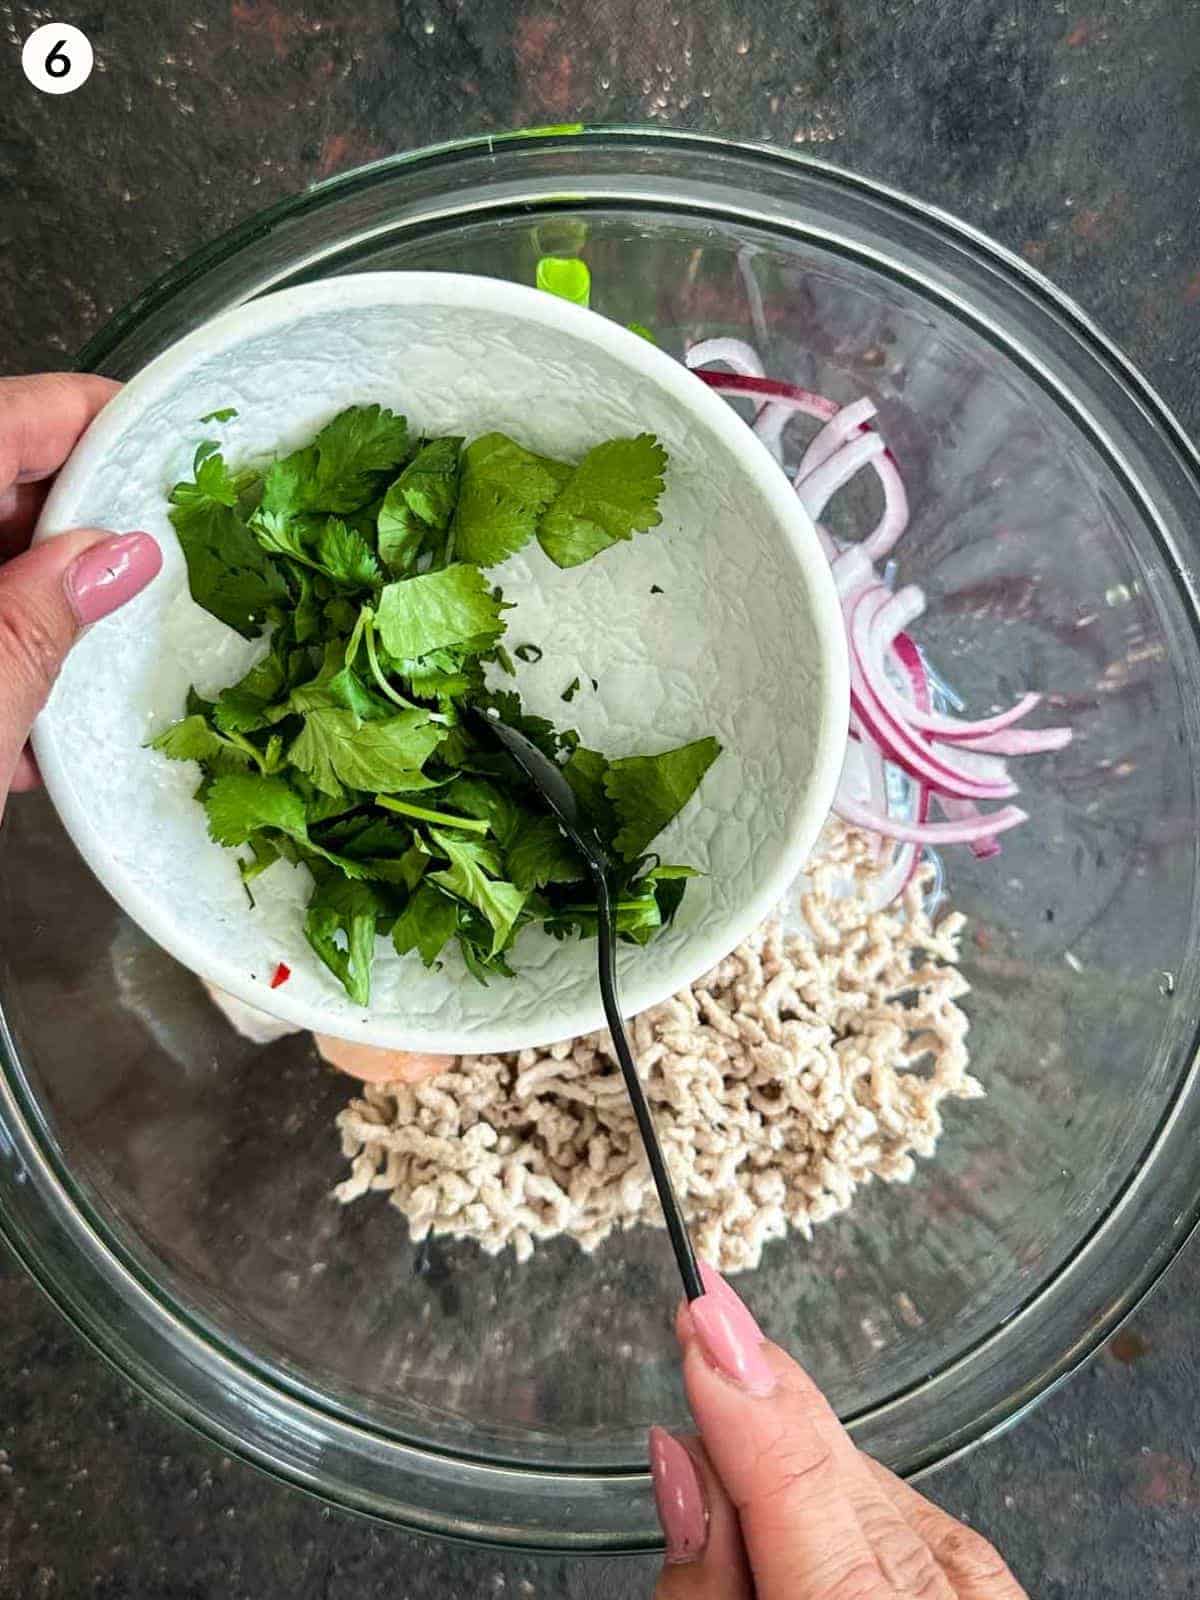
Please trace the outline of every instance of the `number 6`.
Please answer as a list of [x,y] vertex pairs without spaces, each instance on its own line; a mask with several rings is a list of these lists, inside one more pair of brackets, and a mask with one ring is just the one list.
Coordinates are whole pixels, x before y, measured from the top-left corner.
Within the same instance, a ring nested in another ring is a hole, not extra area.
[[49,76],[56,79],[68,76],[72,65],[70,59],[65,50],[67,39],[60,39],[52,47],[45,59],[44,63],[45,69]]

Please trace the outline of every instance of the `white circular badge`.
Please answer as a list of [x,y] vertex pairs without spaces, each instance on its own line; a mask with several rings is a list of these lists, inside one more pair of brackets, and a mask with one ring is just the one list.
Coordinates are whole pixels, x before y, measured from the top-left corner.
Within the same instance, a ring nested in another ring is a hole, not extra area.
[[68,94],[82,86],[91,74],[94,62],[93,48],[87,36],[77,27],[63,23],[47,23],[37,28],[26,40],[22,52],[22,65],[25,76],[34,87],[43,92],[56,95]]

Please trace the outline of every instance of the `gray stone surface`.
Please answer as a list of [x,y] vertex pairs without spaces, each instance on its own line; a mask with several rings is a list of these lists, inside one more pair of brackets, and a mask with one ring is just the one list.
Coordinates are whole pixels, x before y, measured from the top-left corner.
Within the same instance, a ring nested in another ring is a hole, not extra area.
[[[1052,0],[724,0],[597,0],[585,7],[545,0],[355,0],[354,6],[262,0],[65,4],[54,13],[87,29],[97,48],[97,72],[82,92],[61,100],[36,94],[19,75],[19,44],[47,11],[0,0],[0,358],[6,372],[63,364],[108,315],[168,265],[268,202],[358,162],[438,138],[568,119],[656,121],[801,148],[892,182],[963,215],[1029,258],[1078,299],[1143,367],[1194,432],[1199,432],[1200,233],[1193,160],[1200,123],[1200,14],[1193,0],[1120,0],[1094,11]],[[549,1562],[428,1544],[336,1514],[223,1458],[142,1403],[61,1324],[19,1273],[0,1266],[0,1597],[124,1597],[325,1600],[462,1596],[631,1596],[650,1592],[653,1562]],[[1193,1246],[1166,1285],[1095,1363],[1006,1436],[936,1477],[934,1496],[994,1538],[1041,1600],[1200,1595],[1200,1475],[1195,1422],[1200,1392],[1194,1333],[1200,1254]]]

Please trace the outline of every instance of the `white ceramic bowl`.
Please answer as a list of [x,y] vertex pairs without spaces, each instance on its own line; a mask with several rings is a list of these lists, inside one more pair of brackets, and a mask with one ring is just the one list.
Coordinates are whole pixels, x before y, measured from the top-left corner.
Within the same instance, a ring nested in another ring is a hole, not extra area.
[[[646,948],[621,951],[622,1002],[629,1015],[665,998],[712,966],[766,916],[800,870],[828,812],[844,752],[849,698],[845,646],[833,584],[810,522],[774,461],[737,415],[671,358],[620,326],[546,294],[493,279],[433,273],[371,273],[332,279],[272,294],[223,314],[151,362],[99,416],[57,480],[38,527],[39,539],[79,524],[150,531],[164,546],[164,572],[143,596],[91,630],[75,649],[34,732],[35,750],[50,794],[70,835],[110,893],[151,936],[206,981],[293,1024],[382,1046],[452,1052],[512,1049],[587,1032],[602,1025],[593,946],[524,931],[513,952],[518,978],[479,986],[454,957],[433,973],[379,940],[370,1012],[357,1008],[310,951],[301,930],[308,872],[281,863],[257,881],[251,910],[230,852],[208,840],[204,812],[191,798],[198,770],[145,749],[147,739],[182,713],[188,685],[210,694],[239,676],[264,644],[248,644],[193,603],[165,499],[203,437],[218,437],[234,465],[298,444],[348,403],[381,401],[427,432],[507,431],[536,451],[573,459],[610,436],[653,430],[670,451],[661,526],[575,570],[559,571],[533,546],[495,571],[511,601],[507,642],[535,641],[545,653],[536,665],[519,666],[519,687],[530,709],[577,727],[584,741],[612,755],[654,752],[712,732],[725,748],[697,794],[659,841],[663,857],[699,866],[676,924]],[[564,706],[560,693],[576,674],[600,685]],[[197,419],[228,405],[240,415],[219,429]],[[272,991],[267,981],[279,961],[292,968],[289,983]]]

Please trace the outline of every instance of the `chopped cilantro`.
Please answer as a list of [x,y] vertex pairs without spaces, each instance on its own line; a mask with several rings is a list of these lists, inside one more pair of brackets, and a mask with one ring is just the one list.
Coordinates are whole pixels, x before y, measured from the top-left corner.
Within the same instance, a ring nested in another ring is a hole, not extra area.
[[376,613],[379,635],[390,656],[413,661],[447,647],[474,645],[475,653],[490,646],[503,630],[500,602],[494,599],[479,567],[458,562],[450,567],[390,584],[383,588]]
[[423,554],[434,550],[447,529],[458,499],[462,438],[446,437],[428,441],[388,489],[376,518],[379,556],[394,577],[410,576]]
[[304,840],[307,836],[307,821],[303,799],[281,778],[249,774],[232,774],[216,778],[207,789],[203,802],[208,815],[209,834],[218,843],[231,846],[246,844],[255,832],[265,829],[276,830],[290,838]]
[[404,790],[445,736],[442,728],[432,723],[430,712],[424,709],[401,711],[386,720],[364,722],[351,710],[324,708],[307,713],[303,729],[288,751],[289,760],[309,777],[320,791],[336,796],[342,785],[349,789]]
[[657,502],[663,491],[667,454],[652,434],[642,434],[635,438],[615,439],[597,446],[585,456],[541,520],[537,533],[543,549],[555,564],[565,568],[583,563],[618,541],[631,539],[634,532],[647,530],[662,522]]
[[330,875],[319,882],[307,908],[304,932],[313,950],[341,981],[352,1000],[364,1008],[370,1003],[370,980],[379,921],[387,916],[388,906],[378,890],[370,884]]
[[429,874],[429,881],[446,889],[448,893],[476,908],[484,915],[494,932],[489,955],[497,955],[509,943],[509,936],[528,896],[513,883],[498,877],[499,860],[494,850],[474,839],[455,836],[439,829],[430,829],[430,837],[437,853],[449,858],[449,868]]
[[204,493],[174,500],[170,516],[187,562],[190,593],[198,604],[250,640],[259,636],[265,624],[288,602],[289,592],[284,574],[271,562],[233,506]]
[[617,850],[628,860],[636,859],[687,803],[722,748],[716,738],[707,737],[655,756],[636,756],[610,761],[603,779],[603,788],[622,826],[614,839]]
[[538,519],[573,475],[571,468],[530,452],[503,434],[491,433],[476,440],[463,451],[461,484],[454,522],[451,546],[457,558],[486,568],[498,564],[523,547],[538,530]]
[[427,968],[434,965],[445,946],[454,936],[459,921],[457,903],[431,883],[422,883],[410,899],[395,924],[392,937],[397,951],[401,956],[415,950]]
[[[452,948],[479,982],[514,975],[507,956],[524,925],[538,923],[557,937],[595,935],[597,908],[585,865],[508,756],[462,710],[493,710],[560,765],[599,835],[627,860],[614,881],[618,931],[642,944],[675,916],[691,869],[658,865],[643,851],[692,794],[719,749],[711,738],[653,757],[608,758],[580,744],[578,733],[527,712],[515,690],[491,687],[486,670],[542,660],[542,648],[526,642],[506,651],[503,592],[485,572],[536,539],[556,564],[568,568],[658,522],[666,455],[651,435],[600,444],[576,464],[551,460],[500,434],[413,439],[403,418],[376,404],[346,408],[305,444],[260,470],[232,470],[212,439],[195,448],[191,477],[171,488],[170,509],[196,602],[248,639],[269,635],[255,664],[211,700],[189,691],[184,715],[150,742],[165,759],[198,763],[202,778],[198,793],[213,841],[241,852],[238,864],[245,885],[280,861],[306,866],[314,880],[303,929],[311,948],[358,1005],[367,1006],[377,937],[391,935],[397,951],[433,966]],[[545,271],[558,293],[583,263],[566,259]],[[560,697],[570,703],[585,682],[577,675]],[[202,420],[221,423],[236,414],[230,407]]]

